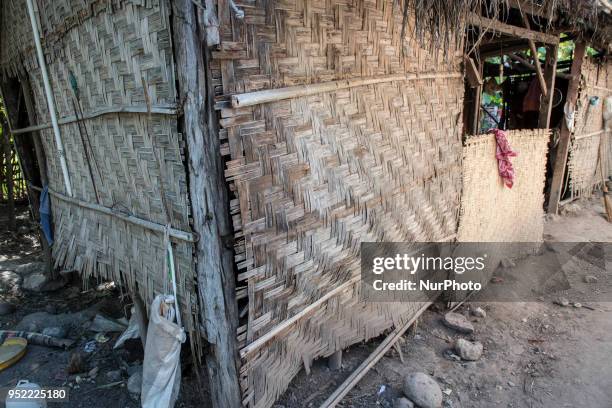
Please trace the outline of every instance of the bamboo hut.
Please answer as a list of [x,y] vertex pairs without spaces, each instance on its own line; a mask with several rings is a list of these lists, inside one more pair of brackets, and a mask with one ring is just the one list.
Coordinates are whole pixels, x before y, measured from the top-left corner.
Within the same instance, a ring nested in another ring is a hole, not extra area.
[[[564,32],[578,42],[576,54],[590,41],[602,52],[592,66],[605,67],[608,10],[596,0],[570,14],[571,1],[487,1],[305,0],[5,0],[0,6],[0,68],[3,95],[33,196],[46,185],[50,194],[54,232],[52,255],[56,268],[79,270],[82,276],[116,280],[146,304],[171,284],[164,273],[168,244],[172,248],[180,313],[195,358],[209,369],[213,407],[271,407],[300,369],[308,371],[313,359],[335,355],[346,347],[408,324],[429,305],[427,298],[397,305],[360,301],[359,255],[361,242],[394,241],[435,241],[470,240],[485,236],[472,206],[488,205],[490,219],[497,217],[491,204],[506,199],[533,228],[519,238],[540,240],[552,97],[542,97],[539,130],[517,131],[511,137],[525,150],[523,193],[500,192],[496,178],[477,176],[494,165],[492,157],[478,160],[493,149],[491,136],[479,136],[464,145],[466,135],[479,133],[480,97],[487,68],[484,58],[504,49],[525,50],[544,43],[549,51],[542,67],[537,57],[531,64],[544,89],[555,91],[556,50]],[[573,189],[582,191],[597,184],[585,179],[595,171],[580,166],[593,160],[593,147],[581,145],[562,123],[551,196],[560,201],[569,147]],[[608,79],[593,79],[590,67],[587,80],[602,98],[611,94]],[[577,98],[580,69],[572,67],[566,99]],[[583,130],[590,134],[604,126],[599,122]],[[501,239],[493,233],[487,239]]]

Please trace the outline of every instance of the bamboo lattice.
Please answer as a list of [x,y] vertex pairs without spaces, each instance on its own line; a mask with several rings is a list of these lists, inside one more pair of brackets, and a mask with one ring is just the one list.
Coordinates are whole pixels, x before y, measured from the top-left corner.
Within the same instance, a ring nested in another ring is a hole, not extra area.
[[[421,304],[377,304],[360,302],[359,243],[366,241],[436,241],[456,234],[460,189],[462,83],[458,58],[453,48],[436,56],[420,48],[412,39],[401,41],[402,12],[396,1],[361,2],[323,1],[291,1],[244,4],[245,20],[235,20],[227,2],[218,1],[221,41],[211,66],[218,89],[217,106],[219,110],[223,153],[228,155],[226,176],[235,195],[231,207],[236,235],[236,262],[239,268],[237,297],[244,317],[237,333],[242,356],[241,384],[245,406],[270,407],[295,374],[314,359],[375,336],[414,315]],[[229,98],[232,94],[357,78],[381,78],[393,74],[438,72],[432,79],[401,80],[356,86],[233,109]]]
[[[59,118],[88,116],[91,112],[135,106],[177,106],[168,2],[156,0],[128,1],[45,0],[36,2],[47,63]],[[60,126],[74,197],[85,202],[97,204],[118,212],[186,231],[190,230],[188,191],[181,136],[178,131],[177,118],[171,115],[124,113],[112,113]],[[78,206],[51,196],[55,236],[53,254],[57,267],[77,270],[86,278],[92,276],[123,282],[129,290],[137,290],[147,304],[170,283],[162,271],[166,259],[163,235],[125,222],[115,217]],[[31,82],[37,123],[50,123],[41,74],[36,57],[25,0],[2,2],[0,67],[5,78],[15,76]],[[198,308],[192,244],[183,241],[174,244],[179,299],[184,323],[195,345],[199,344],[197,318]],[[43,129],[40,133],[46,156],[50,189],[65,194],[62,176],[52,129]]]

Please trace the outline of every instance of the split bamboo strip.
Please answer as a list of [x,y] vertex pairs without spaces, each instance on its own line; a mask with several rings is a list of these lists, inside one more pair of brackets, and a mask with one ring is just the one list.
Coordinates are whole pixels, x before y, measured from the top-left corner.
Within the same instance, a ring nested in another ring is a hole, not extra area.
[[[49,189],[49,194],[54,197],[65,202],[85,208],[120,219],[126,222],[160,233],[165,233],[166,225],[159,224],[130,215],[122,214],[110,208],[96,204],[85,202],[81,200],[67,196]],[[193,233],[179,230],[171,227],[168,228],[169,236],[180,240],[193,243],[196,239]],[[41,187],[33,186],[29,187],[38,191],[42,191]]]
[[[120,106],[108,108],[86,113],[81,118],[74,115],[65,117],[58,119],[58,125],[64,125],[84,121],[106,115],[115,114],[132,113],[130,114],[138,113],[149,114],[176,115],[177,111],[176,106],[170,106],[161,105],[152,107],[144,106]],[[52,124],[47,123],[41,124],[13,130],[13,134],[20,134],[33,132],[51,128]]]
[[250,106],[300,97],[314,95],[326,92],[333,92],[339,90],[398,81],[409,81],[448,78],[462,78],[463,74],[455,72],[437,72],[435,73],[411,74],[402,74],[360,78],[341,80],[305,85],[300,85],[282,88],[265,90],[233,95],[231,97],[232,106],[235,108]]

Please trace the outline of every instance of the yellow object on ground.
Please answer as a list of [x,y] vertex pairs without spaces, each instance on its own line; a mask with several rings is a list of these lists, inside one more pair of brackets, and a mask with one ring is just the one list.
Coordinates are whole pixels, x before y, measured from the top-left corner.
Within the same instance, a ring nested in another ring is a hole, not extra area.
[[7,338],[1,346],[0,344],[0,371],[1,371],[11,366],[22,358],[25,353],[27,349],[27,340],[23,338],[14,337],[12,338]]

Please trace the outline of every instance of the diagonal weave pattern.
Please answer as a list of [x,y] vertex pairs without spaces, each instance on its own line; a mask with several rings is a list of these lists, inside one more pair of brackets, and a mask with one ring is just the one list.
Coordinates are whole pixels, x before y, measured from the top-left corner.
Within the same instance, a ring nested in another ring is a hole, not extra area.
[[[59,118],[87,115],[99,111],[146,105],[172,107],[176,105],[174,66],[170,39],[169,10],[167,1],[149,0],[46,0],[35,2],[39,8],[41,31],[45,37],[44,48]],[[178,132],[176,117],[170,115],[123,113],[110,113],[60,127],[74,198],[101,206],[166,226],[167,218],[162,196],[168,205],[171,224],[174,228],[190,231],[189,204],[181,136]],[[168,276],[163,276],[163,266],[166,261],[163,235],[52,197],[52,209],[55,231],[54,258],[58,267],[78,270],[86,278],[94,276],[125,283],[128,289],[138,291],[147,304],[169,284]],[[34,49],[25,0],[2,2],[1,66],[4,75],[17,75],[31,82],[38,124],[50,122],[41,75]],[[198,345],[196,288],[193,274],[193,247],[188,242],[174,243],[179,297],[184,322],[194,344]],[[65,193],[62,175],[52,129],[44,129],[40,133],[46,156],[50,188],[58,193]],[[82,136],[90,141],[93,180],[89,170]],[[75,98],[70,79],[70,71],[76,80],[79,98]],[[93,188],[94,183],[99,193],[99,203]],[[16,41],[15,35],[21,36],[22,41]]]
[[[594,187],[601,183],[601,170],[599,166],[599,149],[601,137],[610,138],[609,134],[598,132],[604,129],[603,114],[603,102],[605,98],[612,95],[612,62],[598,63],[588,57],[584,62],[582,68],[583,80],[577,107],[575,123],[575,130],[570,148],[568,164],[571,197],[582,196],[587,197],[591,195]],[[591,104],[592,98],[598,98],[596,104]]]
[[[237,4],[246,11],[244,21],[235,20],[227,2],[218,0],[221,42],[210,66],[217,87],[223,153],[229,155],[226,176],[235,195],[231,208],[236,236],[236,261],[239,269],[237,298],[244,317],[237,333],[242,353],[241,384],[245,406],[270,407],[296,373],[314,359],[375,336],[415,315],[421,304],[377,304],[360,302],[359,243],[366,241],[435,241],[455,235],[459,209],[463,81],[458,77],[459,63],[453,50],[448,50],[447,61],[418,47],[413,40],[400,41],[402,13],[396,1],[294,1],[290,0]],[[242,108],[231,108],[229,94],[336,80],[438,70],[438,78],[388,82],[355,87]],[[276,332],[280,325],[313,305],[317,306],[288,329]],[[272,332],[274,337],[251,353],[244,350]],[[340,293],[320,303],[326,294],[341,286]]]

